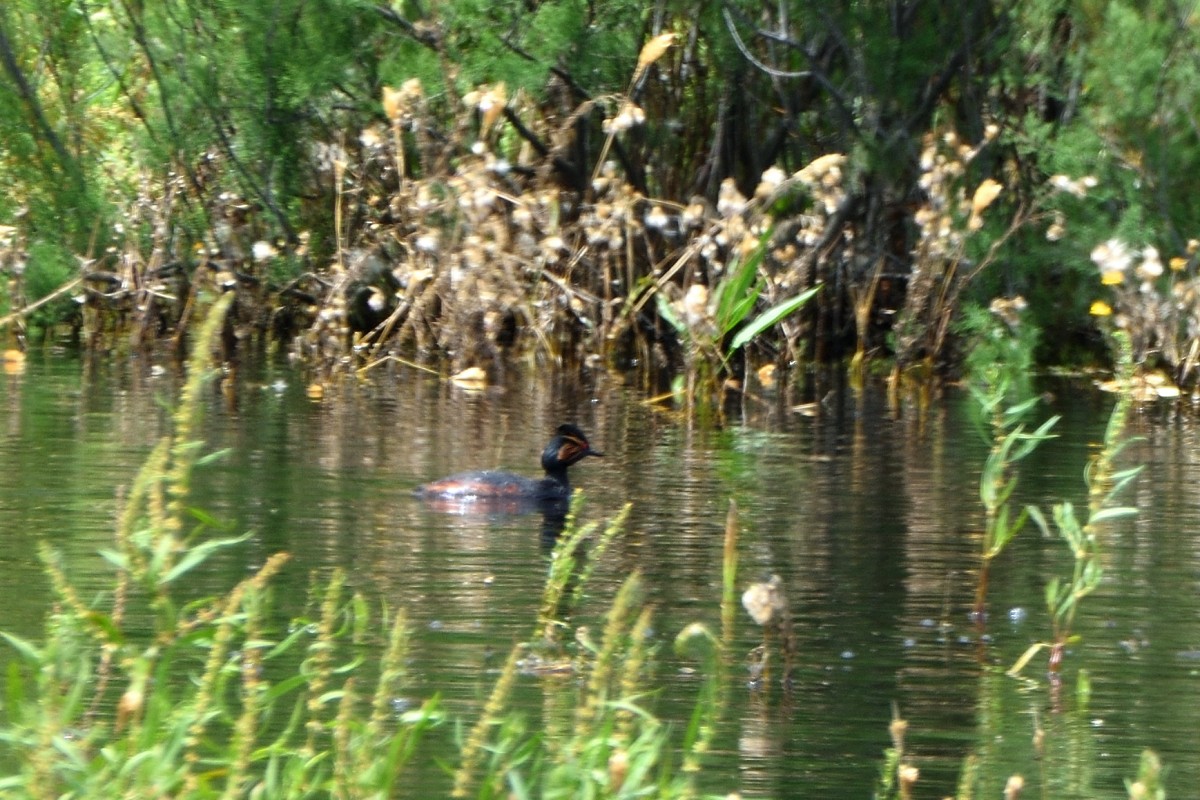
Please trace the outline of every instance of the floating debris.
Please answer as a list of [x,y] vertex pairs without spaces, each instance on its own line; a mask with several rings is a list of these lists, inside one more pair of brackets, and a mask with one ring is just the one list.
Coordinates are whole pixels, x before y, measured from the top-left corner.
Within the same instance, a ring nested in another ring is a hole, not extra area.
[[742,595],[742,604],[756,624],[765,626],[773,622],[785,612],[787,607],[787,602],[781,590],[781,580],[778,575],[772,575],[769,581],[752,584]]
[[476,367],[469,367],[451,377],[450,381],[461,388],[469,390],[482,390],[488,386],[487,374],[482,368]]

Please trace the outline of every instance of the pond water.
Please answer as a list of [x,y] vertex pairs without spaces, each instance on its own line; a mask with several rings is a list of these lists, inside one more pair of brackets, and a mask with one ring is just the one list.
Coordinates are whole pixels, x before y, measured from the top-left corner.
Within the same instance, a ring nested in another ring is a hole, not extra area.
[[[1148,467],[1126,499],[1142,513],[1109,528],[1103,588],[1083,602],[1075,625],[1082,638],[1066,655],[1062,701],[1053,702],[1038,658],[1019,681],[1002,674],[1031,643],[1050,636],[1042,592],[1050,577],[1070,574],[1067,548],[1029,528],[997,560],[984,636],[970,618],[981,517],[977,476],[987,449],[970,421],[967,398],[954,390],[928,410],[889,408],[882,386],[859,392],[819,379],[800,392],[754,397],[723,430],[702,430],[604,376],[587,386],[552,385],[532,377],[514,378],[506,388],[472,394],[411,371],[309,400],[301,378],[283,366],[260,366],[244,377],[234,402],[212,394],[203,428],[209,448],[230,453],[197,474],[193,501],[251,540],[188,578],[198,593],[221,593],[276,550],[294,554],[276,595],[284,616],[299,611],[312,571],[342,566],[368,598],[406,607],[413,626],[412,695],[442,694],[452,714],[473,720],[503,652],[530,634],[547,565],[541,517],[451,514],[427,507],[410,494],[416,484],[463,469],[500,466],[536,476],[539,451],[558,422],[575,421],[607,455],[573,467],[573,482],[587,492],[586,519],[607,519],[632,502],[627,532],[604,558],[591,587],[597,620],[614,589],[633,569],[642,571],[655,612],[658,668],[666,688],[654,704],[658,714],[685,726],[696,688],[693,664],[675,656],[669,643],[691,621],[718,626],[723,530],[730,499],[740,506],[739,589],[778,574],[795,624],[797,658],[792,688],[751,685],[740,658],[762,641],[762,632],[739,610],[731,702],[708,765],[705,789],[751,797],[869,797],[877,781],[894,707],[908,722],[907,751],[921,771],[918,797],[952,795],[967,756],[975,757],[988,797],[999,797],[1008,774],[1022,773],[1033,797],[1121,797],[1143,748],[1154,748],[1169,767],[1168,786],[1179,797],[1200,779],[1200,430],[1191,413],[1152,407],[1134,415],[1129,432],[1142,437],[1123,457]],[[127,485],[168,421],[177,380],[167,371],[32,357],[23,374],[0,379],[0,628],[36,637],[51,597],[36,556],[39,541],[58,547],[85,598],[108,587],[108,571],[95,552],[109,546],[118,488]],[[1062,414],[1057,436],[1022,464],[1021,502],[1086,501],[1083,468],[1101,438],[1112,401],[1081,384],[1049,383],[1045,413]],[[535,721],[548,693],[562,685],[526,675],[519,694]],[[1073,687],[1081,669],[1091,678],[1091,701],[1081,706]],[[817,415],[795,413],[797,403],[818,399]],[[1037,726],[1045,732],[1040,755],[1033,741]]]

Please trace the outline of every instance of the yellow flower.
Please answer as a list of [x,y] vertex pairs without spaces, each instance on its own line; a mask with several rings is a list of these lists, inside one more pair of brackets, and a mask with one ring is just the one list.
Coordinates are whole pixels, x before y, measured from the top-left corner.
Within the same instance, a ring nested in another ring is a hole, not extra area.
[[1117,269],[1110,269],[1102,272],[1101,277],[1101,283],[1106,286],[1119,285],[1123,283],[1125,279],[1124,271]]
[[1185,269],[1188,263],[1188,259],[1181,257],[1175,257],[1170,259],[1169,264],[1170,269],[1174,271],[1181,271]]
[[1103,317],[1110,316],[1113,312],[1112,307],[1104,301],[1098,300],[1091,304],[1089,312],[1092,316]]

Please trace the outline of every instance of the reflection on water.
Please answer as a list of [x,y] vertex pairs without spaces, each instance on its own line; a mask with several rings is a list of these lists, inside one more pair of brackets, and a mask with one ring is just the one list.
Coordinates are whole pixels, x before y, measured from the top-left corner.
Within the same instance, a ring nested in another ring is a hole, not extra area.
[[[996,563],[985,639],[969,618],[980,521],[977,474],[986,452],[956,395],[926,414],[889,410],[878,390],[856,395],[835,385],[747,401],[744,419],[722,431],[700,430],[603,378],[588,386],[554,386],[535,380],[473,395],[410,373],[315,403],[286,369],[265,367],[247,380],[233,409],[214,397],[204,432],[211,448],[230,452],[196,477],[195,502],[254,538],[191,576],[196,593],[218,593],[279,549],[295,555],[278,596],[283,615],[299,612],[312,570],[344,566],[358,590],[390,606],[404,605],[418,629],[411,668],[414,698],[441,692],[455,712],[471,716],[490,683],[495,658],[532,631],[546,567],[544,536],[555,521],[537,513],[454,514],[412,497],[416,485],[459,470],[498,467],[538,477],[541,446],[560,421],[576,421],[608,456],[573,467],[573,484],[587,492],[586,519],[605,519],[632,501],[628,530],[599,565],[593,596],[606,598],[633,569],[643,572],[656,616],[660,668],[669,689],[657,700],[659,712],[685,726],[697,684],[692,664],[675,657],[669,644],[682,626],[697,620],[717,626],[723,528],[729,500],[735,498],[741,511],[740,587],[779,574],[794,619],[798,657],[792,689],[749,687],[742,660],[762,639],[761,630],[741,616],[732,658],[736,680],[725,728],[717,740],[710,789],[753,797],[868,796],[877,778],[894,706],[910,724],[905,748],[921,771],[922,797],[952,793],[966,755],[978,757],[986,783],[978,796],[998,796],[1011,772],[1056,797],[1119,796],[1143,746],[1156,748],[1170,767],[1169,785],[1188,788],[1200,782],[1196,753],[1200,711],[1190,699],[1200,680],[1200,599],[1200,428],[1189,415],[1145,410],[1131,426],[1143,438],[1127,455],[1149,466],[1129,500],[1143,513],[1106,533],[1104,589],[1084,602],[1076,625],[1083,638],[1067,657],[1067,712],[1050,709],[1045,689],[1002,675],[1031,642],[1050,635],[1041,597],[1048,578],[1067,574],[1071,560],[1062,545],[1026,530]],[[0,627],[33,634],[49,600],[36,558],[37,541],[47,540],[63,551],[74,575],[95,594],[107,585],[96,551],[108,545],[117,498],[166,424],[175,379],[113,367],[82,369],[76,362],[30,360],[26,373],[0,383],[0,571]],[[1101,436],[1110,400],[1063,384],[1047,412],[1064,414],[1058,438],[1023,462],[1022,502],[1085,501],[1081,471]],[[532,720],[542,714],[561,684],[527,676],[518,692]],[[1070,688],[1079,668],[1087,668],[1093,688],[1089,707],[1077,710]],[[788,409],[821,397],[821,414],[810,419]],[[1033,741],[1035,729],[1044,731],[1044,755],[1039,761]]]

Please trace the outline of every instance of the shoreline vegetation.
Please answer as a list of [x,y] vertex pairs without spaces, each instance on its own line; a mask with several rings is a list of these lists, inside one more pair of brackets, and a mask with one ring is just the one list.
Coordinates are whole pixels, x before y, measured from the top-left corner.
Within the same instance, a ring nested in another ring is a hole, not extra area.
[[223,292],[236,295],[220,344],[229,365],[251,347],[286,352],[310,369],[314,387],[400,359],[475,381],[498,381],[514,358],[563,372],[607,368],[629,375],[653,395],[672,393],[690,414],[719,410],[726,394],[813,362],[843,363],[859,379],[869,370],[920,380],[958,374],[988,316],[1023,330],[1021,358],[1030,365],[1093,365],[1111,359],[1113,331],[1130,335],[1137,384],[1147,397],[1176,396],[1196,388],[1200,333],[1200,250],[1191,179],[1200,149],[1185,114],[1200,45],[1170,4],[971,3],[799,5],[786,16],[739,2],[690,11],[664,3],[649,9],[620,3],[456,4],[432,10],[415,3],[216,3],[203,10],[176,1],[99,7],[79,0],[15,0],[0,19],[0,177],[11,189],[0,202],[0,319],[12,365],[24,349],[67,338],[92,351],[122,355],[165,346],[183,358],[190,329]]

